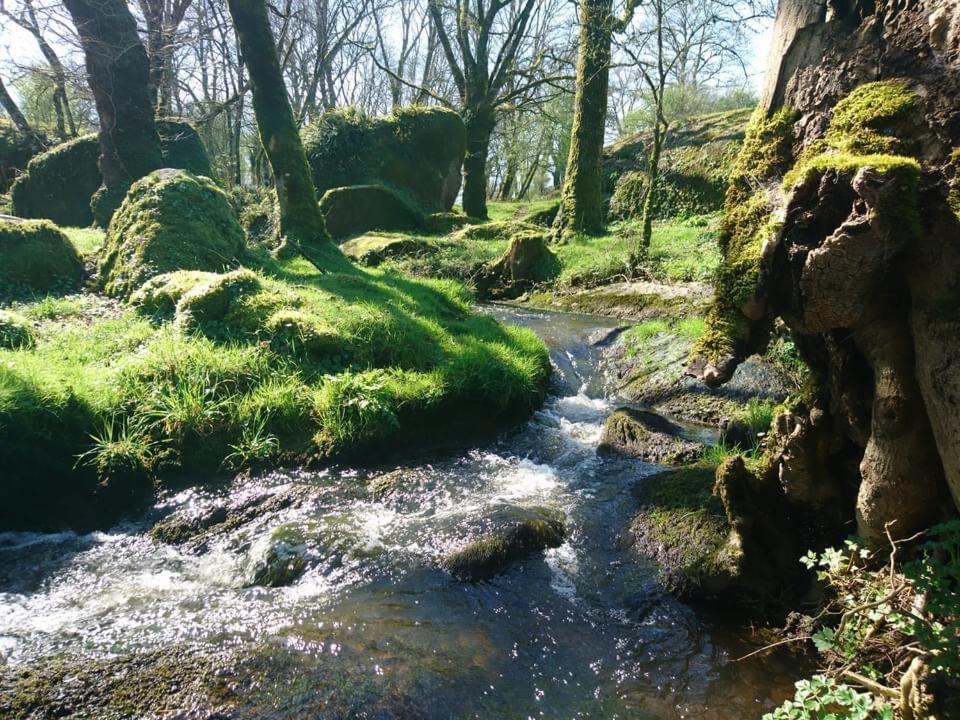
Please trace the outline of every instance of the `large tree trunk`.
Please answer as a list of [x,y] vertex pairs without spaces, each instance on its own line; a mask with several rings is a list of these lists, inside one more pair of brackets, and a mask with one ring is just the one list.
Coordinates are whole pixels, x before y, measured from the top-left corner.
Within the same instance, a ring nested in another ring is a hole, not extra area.
[[280,230],[285,247],[297,249],[323,270],[336,263],[336,252],[325,229],[310,171],[284,83],[264,0],[229,0],[229,6],[250,80],[254,109],[261,140],[273,171],[280,212]]
[[478,107],[468,107],[463,114],[467,138],[467,148],[463,166],[464,177],[462,202],[464,212],[469,216],[481,219],[487,219],[487,162],[491,136],[495,126],[495,116],[492,108],[480,106]]
[[96,223],[106,226],[131,183],[161,166],[162,162],[159,137],[155,126],[153,109],[148,90],[149,66],[146,52],[139,38],[135,22],[124,0],[64,0],[76,26],[84,52],[89,83],[94,96],[100,123],[100,167],[104,184],[91,201]]
[[[876,545],[915,533],[960,508],[960,315],[957,292],[960,263],[960,161],[952,149],[960,145],[960,0],[896,3],[780,1],[767,84],[728,193],[716,300],[690,370],[712,385],[727,381],[742,358],[764,348],[774,319],[783,319],[811,370],[814,384],[803,406],[779,419],[764,467],[746,485],[779,501],[780,524],[739,539],[747,566],[785,536],[804,537],[806,547],[837,541],[855,520],[858,533]],[[766,511],[731,489],[744,487],[735,474],[717,479],[731,518]],[[791,427],[833,441],[791,446]],[[788,187],[780,184],[789,165],[806,161]],[[813,533],[809,519],[828,517],[839,509],[840,515]],[[767,565],[766,574],[790,573],[791,567]],[[803,468],[802,481],[791,479],[790,468]]]
[[602,231],[605,223],[602,199],[602,188],[600,162],[602,153],[606,122],[612,33],[614,20],[612,16],[612,0],[585,0],[581,4],[581,18],[574,115],[566,178],[563,186],[561,207],[554,225],[558,237],[579,232],[595,234]]

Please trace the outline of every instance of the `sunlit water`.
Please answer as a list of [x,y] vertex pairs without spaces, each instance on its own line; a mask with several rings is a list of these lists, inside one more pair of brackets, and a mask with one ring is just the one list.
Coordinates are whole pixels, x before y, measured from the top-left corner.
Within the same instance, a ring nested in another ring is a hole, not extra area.
[[[607,397],[599,348],[616,328],[602,319],[495,309],[501,320],[533,328],[549,343],[556,371],[552,391],[543,408],[523,427],[490,444],[445,460],[403,469],[402,492],[373,501],[365,491],[366,472],[278,472],[216,488],[188,490],[167,499],[142,520],[91,535],[0,533],[0,654],[13,665],[60,653],[123,654],[181,644],[193,647],[260,646],[267,641],[304,660],[327,656],[326,674],[344,672],[341,692],[400,692],[429,717],[449,718],[746,718],[758,716],[784,697],[793,679],[789,660],[733,660],[753,648],[725,621],[707,617],[664,594],[656,584],[655,569],[639,563],[620,547],[619,536],[637,508],[630,489],[657,468],[641,462],[613,459],[596,455],[602,422],[616,402]],[[491,581],[471,585],[457,582],[437,566],[441,555],[463,544],[488,516],[507,506],[559,508],[567,518],[568,540],[562,547],[533,555]],[[192,554],[153,541],[142,532],[163,512],[212,503],[220,496],[305,484],[318,489],[311,503],[263,517],[215,540],[204,554]],[[328,539],[328,556],[290,586],[276,589],[250,587],[251,558],[275,527],[292,522]],[[310,707],[308,690],[298,687],[275,702],[269,717],[301,717],[298,708]]]

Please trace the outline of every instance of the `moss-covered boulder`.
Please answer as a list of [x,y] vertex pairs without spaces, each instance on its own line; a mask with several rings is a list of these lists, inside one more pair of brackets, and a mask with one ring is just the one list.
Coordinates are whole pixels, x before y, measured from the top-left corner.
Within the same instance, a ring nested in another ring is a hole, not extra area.
[[244,234],[225,195],[211,180],[181,171],[167,169],[154,172],[134,184],[110,224],[100,265],[100,283],[103,290],[111,296],[126,298],[152,277],[177,270],[198,270],[218,272],[236,265],[244,249]]
[[[21,217],[50,219],[62,226],[88,226],[94,219],[90,201],[103,182],[98,163],[100,152],[99,140],[97,134],[89,134],[59,145],[33,158],[28,164],[25,173],[18,178],[10,190],[14,214]],[[201,140],[195,129],[186,122],[162,120],[157,122],[157,129],[161,139],[161,150],[166,165],[199,175],[210,176],[212,172],[208,156]]]
[[23,133],[12,123],[0,117],[0,194],[7,192],[14,181],[24,170],[32,157],[42,150],[47,144],[47,139],[43,134]]
[[320,202],[321,210],[324,215],[327,230],[333,238],[343,238],[368,232],[372,230],[416,230],[423,226],[423,216],[414,205],[399,193],[383,185],[359,185],[350,187],[338,187],[325,193]]
[[546,508],[521,508],[505,507],[497,511],[498,516],[492,520],[493,528],[482,533],[457,550],[450,553],[443,559],[443,565],[454,577],[461,581],[474,582],[490,578],[502,572],[531,553],[549,548],[560,547],[567,533],[562,513]]
[[[750,117],[750,108],[710,114],[685,120],[673,126],[667,136],[659,167],[660,181],[654,207],[655,217],[661,218],[717,212],[723,207],[726,187]],[[647,186],[649,149],[651,138],[649,132],[641,132],[621,139],[605,149],[602,168],[604,192],[611,196],[609,214],[612,219],[629,219],[641,216]]]
[[674,423],[653,412],[624,407],[617,410],[608,417],[604,424],[600,444],[598,448],[600,452],[615,454],[640,459],[651,463],[675,465],[693,461],[699,456],[703,449],[701,444],[681,438],[682,429]]
[[345,255],[363,265],[372,266],[378,265],[386,259],[422,255],[436,252],[436,247],[428,242],[416,238],[399,235],[389,235],[373,233],[361,236],[347,241],[340,246]]
[[461,180],[460,172],[466,148],[465,126],[458,114],[446,109],[430,107],[400,108],[385,117],[372,117],[352,108],[326,113],[302,131],[304,147],[312,169],[315,184],[320,195],[333,188],[356,185],[386,185],[405,193],[426,213],[450,211],[459,192]]
[[23,318],[15,313],[0,310],[0,349],[10,349],[14,350],[33,347],[34,343],[33,333],[29,323]]
[[78,287],[84,276],[84,266],[79,254],[67,236],[52,223],[42,220],[27,221],[0,215],[0,300],[31,293],[74,289]]

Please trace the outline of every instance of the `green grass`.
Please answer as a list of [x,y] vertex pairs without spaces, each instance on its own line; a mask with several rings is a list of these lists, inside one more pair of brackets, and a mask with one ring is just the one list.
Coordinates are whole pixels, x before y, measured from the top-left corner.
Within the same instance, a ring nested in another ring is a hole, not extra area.
[[69,514],[66,505],[103,494],[111,485],[121,491],[145,476],[187,475],[206,477],[227,467],[285,460],[296,462],[362,453],[372,459],[395,447],[476,432],[525,414],[541,401],[549,368],[547,349],[532,332],[503,326],[471,311],[472,297],[462,285],[448,280],[415,280],[387,270],[362,270],[321,274],[301,258],[281,263],[263,257],[254,281],[219,305],[221,286],[202,273],[175,273],[167,282],[184,300],[177,315],[139,313],[94,296],[47,298],[17,308],[32,323],[36,344],[32,349],[0,350],[0,466],[13,469],[0,484],[0,521],[6,526],[18,524],[30,511]]
[[105,233],[102,229],[96,228],[62,227],[61,229],[68,237],[77,249],[81,256],[86,259],[94,257],[98,254],[105,242]]
[[516,201],[487,201],[488,213],[490,222],[499,222],[511,220],[520,220],[529,214],[547,209],[557,202],[556,198],[543,198],[534,200]]

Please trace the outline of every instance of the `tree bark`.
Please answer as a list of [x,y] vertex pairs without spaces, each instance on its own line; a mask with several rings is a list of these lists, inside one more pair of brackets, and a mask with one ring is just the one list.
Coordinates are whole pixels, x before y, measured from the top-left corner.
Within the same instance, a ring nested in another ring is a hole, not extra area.
[[642,228],[640,240],[642,253],[649,249],[652,237],[652,223],[657,194],[659,188],[660,172],[659,167],[666,130],[661,111],[658,107],[658,115],[655,125],[652,146],[648,161],[648,179],[642,214]]
[[32,129],[22,112],[12,97],[7,90],[2,78],[0,78],[0,103],[17,128],[22,133],[32,135],[33,133]]
[[264,0],[227,0],[251,84],[254,110],[262,143],[273,171],[280,212],[280,230],[285,246],[296,248],[321,269],[326,269],[331,262],[322,259],[319,253],[333,248],[324,225],[311,175],[284,83]]
[[602,231],[605,223],[603,208],[600,162],[605,132],[613,23],[612,0],[584,0],[581,4],[581,17],[574,117],[566,176],[562,193],[561,208],[554,225],[557,238],[580,232],[595,234]]
[[100,123],[100,168],[104,184],[91,201],[95,220],[101,226],[106,226],[132,182],[160,167],[162,163],[159,137],[155,126],[153,109],[148,90],[149,67],[147,55],[138,35],[135,21],[124,0],[63,0],[76,25],[84,53],[89,84],[94,95]]
[[487,200],[487,163],[491,136],[496,123],[493,109],[482,105],[478,107],[468,107],[463,115],[467,136],[467,148],[463,168],[464,181],[463,188],[463,210],[468,216],[483,219],[488,219]]

